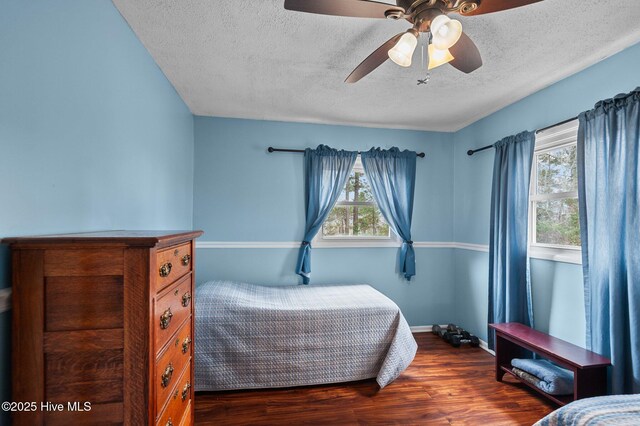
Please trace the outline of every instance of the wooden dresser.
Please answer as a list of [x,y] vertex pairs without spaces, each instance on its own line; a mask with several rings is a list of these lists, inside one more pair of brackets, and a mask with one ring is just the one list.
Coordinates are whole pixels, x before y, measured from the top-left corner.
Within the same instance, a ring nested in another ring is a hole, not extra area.
[[202,231],[110,231],[102,232],[3,239],[11,246],[13,279],[12,402],[31,403],[31,411],[12,412],[13,425],[62,424],[66,425],[109,424],[178,426],[193,424],[193,307],[195,238],[201,235]]

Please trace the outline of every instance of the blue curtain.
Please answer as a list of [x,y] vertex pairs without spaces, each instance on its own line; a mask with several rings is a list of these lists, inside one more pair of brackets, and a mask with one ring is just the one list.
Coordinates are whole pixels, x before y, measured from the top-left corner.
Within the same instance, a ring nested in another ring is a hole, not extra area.
[[[488,318],[489,323],[517,322],[533,327],[533,318],[529,273],[529,261],[527,255],[528,217],[528,208],[530,177],[536,135],[532,132],[523,132],[517,135],[508,137],[494,144],[495,152],[491,201],[489,265],[489,295]],[[493,349],[494,343],[494,331],[489,329],[489,347]]]
[[578,182],[587,330],[586,342],[589,349],[612,359],[611,393],[640,393],[640,148],[640,87],[635,92],[597,103],[593,110],[580,114],[578,137]]
[[374,148],[361,154],[361,158],[365,173],[371,184],[374,197],[385,219],[394,231],[403,241],[401,248],[399,261],[402,274],[409,281],[415,274],[415,256],[411,234],[411,227],[414,196],[417,152],[406,150],[402,151],[394,147],[388,150],[383,150]]
[[301,275],[305,284],[309,284],[311,271],[311,242],[335,204],[343,189],[357,157],[357,152],[352,151],[336,150],[324,145],[319,145],[315,150],[305,149],[305,200],[306,218],[305,235],[299,253],[296,269],[296,274]]

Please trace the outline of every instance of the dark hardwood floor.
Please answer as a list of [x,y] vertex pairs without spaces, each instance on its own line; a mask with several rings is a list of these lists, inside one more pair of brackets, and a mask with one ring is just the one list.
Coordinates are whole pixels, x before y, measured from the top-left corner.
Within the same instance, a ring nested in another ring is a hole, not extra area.
[[320,424],[337,425],[350,424],[455,425],[530,425],[557,407],[513,379],[505,378],[506,383],[495,382],[494,357],[481,349],[468,347],[454,348],[430,333],[415,333],[419,347],[417,355],[410,367],[395,381],[380,391],[374,379],[359,382],[280,389],[195,393],[195,419],[197,425],[275,425]]

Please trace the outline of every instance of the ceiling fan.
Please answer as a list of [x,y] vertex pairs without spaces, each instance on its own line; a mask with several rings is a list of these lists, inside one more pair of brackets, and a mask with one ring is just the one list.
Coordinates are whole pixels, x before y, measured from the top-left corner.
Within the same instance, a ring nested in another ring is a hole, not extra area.
[[412,28],[391,38],[377,49],[355,68],[344,82],[355,83],[374,70],[388,59],[403,67],[410,67],[420,33],[426,33],[428,44],[428,70],[447,63],[463,72],[470,73],[482,66],[482,61],[480,53],[474,42],[463,32],[461,23],[447,16],[451,13],[457,13],[464,16],[475,16],[524,6],[543,0],[396,0],[397,6],[369,0],[285,0],[284,8],[288,10],[338,16],[395,19],[404,19],[413,24]]

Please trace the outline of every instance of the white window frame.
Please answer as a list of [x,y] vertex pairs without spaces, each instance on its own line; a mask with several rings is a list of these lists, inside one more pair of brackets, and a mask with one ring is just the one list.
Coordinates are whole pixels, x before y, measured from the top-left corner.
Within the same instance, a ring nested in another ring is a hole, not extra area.
[[[313,248],[364,248],[387,247],[401,247],[401,241],[390,226],[389,237],[377,236],[333,236],[327,237],[323,236],[322,227],[311,242]],[[361,205],[362,206],[368,206],[377,203],[373,202],[337,202],[336,206],[342,205],[351,206]],[[360,155],[358,155],[352,171],[364,173],[364,169],[361,160]]]
[[567,123],[550,128],[537,134],[535,144],[533,164],[531,174],[529,208],[529,234],[528,239],[529,257],[534,258],[577,264],[582,264],[581,247],[539,243],[535,242],[536,234],[536,201],[540,201],[578,197],[577,191],[540,195],[536,194],[537,172],[535,161],[535,155],[551,151],[560,148],[577,144],[578,119]]

